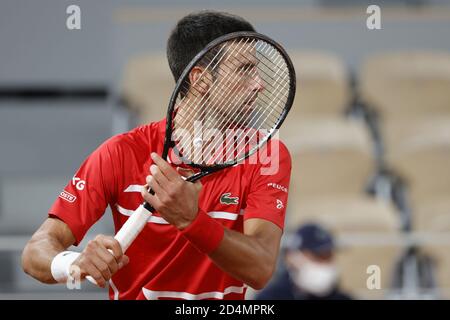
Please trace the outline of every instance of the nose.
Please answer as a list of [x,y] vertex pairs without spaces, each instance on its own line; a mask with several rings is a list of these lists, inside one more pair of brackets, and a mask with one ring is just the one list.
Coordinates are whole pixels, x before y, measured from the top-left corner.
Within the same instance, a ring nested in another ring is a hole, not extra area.
[[251,90],[254,91],[259,92],[263,91],[265,87],[264,84],[264,83],[259,73],[259,71],[257,71],[251,80]]

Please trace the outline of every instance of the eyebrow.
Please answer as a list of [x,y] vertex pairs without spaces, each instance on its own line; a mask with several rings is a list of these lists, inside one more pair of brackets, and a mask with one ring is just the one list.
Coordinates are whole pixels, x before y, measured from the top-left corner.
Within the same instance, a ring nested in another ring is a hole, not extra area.
[[237,68],[239,70],[247,69],[248,68],[252,68],[256,66],[256,64],[252,62],[248,62],[242,65]]

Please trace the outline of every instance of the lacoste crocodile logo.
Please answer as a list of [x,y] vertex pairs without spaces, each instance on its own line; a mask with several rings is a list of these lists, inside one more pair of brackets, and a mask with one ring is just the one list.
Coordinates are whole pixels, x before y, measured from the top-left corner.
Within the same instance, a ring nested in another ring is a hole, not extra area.
[[238,204],[239,202],[239,197],[231,197],[231,193],[229,192],[221,195],[220,199],[220,203],[223,204],[229,205],[234,204]]

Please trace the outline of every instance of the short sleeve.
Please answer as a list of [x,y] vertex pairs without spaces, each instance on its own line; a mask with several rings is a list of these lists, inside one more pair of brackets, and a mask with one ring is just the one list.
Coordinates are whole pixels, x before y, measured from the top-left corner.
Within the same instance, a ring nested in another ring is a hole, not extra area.
[[288,194],[291,171],[291,158],[288,150],[284,144],[279,140],[274,139],[268,144],[266,156],[262,155],[260,162],[255,168],[253,174],[244,215],[244,220],[255,218],[267,220],[274,223],[282,229],[284,228],[285,215],[288,199]]
[[61,192],[53,204],[49,211],[49,217],[55,217],[65,222],[69,227],[73,233],[76,239],[75,245],[79,244],[91,226],[102,217],[113,196],[114,177],[114,170],[110,152],[111,144],[111,139],[104,143],[91,154],[86,159],[72,178]]

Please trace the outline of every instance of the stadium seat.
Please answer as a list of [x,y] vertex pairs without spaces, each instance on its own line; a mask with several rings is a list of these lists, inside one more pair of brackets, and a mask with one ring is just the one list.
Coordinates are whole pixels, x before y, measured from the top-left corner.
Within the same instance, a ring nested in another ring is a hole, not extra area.
[[281,129],[280,136],[292,153],[292,167],[291,188],[297,196],[303,197],[308,195],[346,193],[358,194],[363,191],[373,169],[374,165],[371,142],[367,130],[360,121],[349,119],[333,117],[304,117],[295,124],[289,124]]
[[420,202],[416,203],[414,207],[412,221],[414,230],[421,232],[445,233],[450,232],[450,197],[448,193],[447,195],[435,196],[431,196],[426,199],[422,199]]
[[297,225],[309,222],[317,222],[331,230],[337,234],[352,232],[385,232],[390,233],[397,232],[400,228],[398,215],[393,206],[381,200],[366,196],[355,195],[343,196],[341,195],[335,196],[325,194],[314,197],[306,198],[296,201],[296,197],[290,196],[288,206],[287,228],[294,230]]
[[370,57],[363,63],[359,77],[359,91],[363,100],[376,108],[383,115],[387,117],[403,117],[413,114],[450,113],[450,53],[426,51],[383,53]]
[[[380,233],[376,235],[369,241],[363,241],[364,237],[360,238],[359,242],[355,239],[352,240],[352,244],[342,245],[337,255],[337,263],[341,271],[340,278],[340,283],[343,289],[349,292],[359,299],[384,299],[389,292],[394,275],[395,266],[404,248],[399,234]],[[375,268],[380,271],[380,287],[376,288],[368,286],[368,279],[371,285],[370,277],[374,275]]]
[[402,176],[407,182],[410,197],[414,212],[414,207],[431,197],[442,196],[450,197],[450,172],[449,168],[450,160],[450,115],[446,116],[412,117],[401,120],[385,120],[382,126],[386,144],[386,159],[389,166]]
[[297,80],[297,94],[289,118],[298,118],[305,114],[322,115],[342,115],[351,98],[348,76],[343,62],[337,57],[329,53],[308,51],[293,51],[292,49],[289,53],[296,70]]
[[153,121],[157,121],[165,117],[169,100],[175,84],[165,54],[161,53],[159,54],[150,54],[137,56],[131,59],[124,68],[121,92],[124,100],[129,108],[138,114],[140,123],[148,123]]

